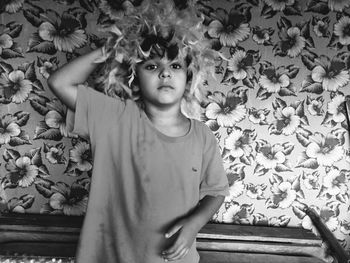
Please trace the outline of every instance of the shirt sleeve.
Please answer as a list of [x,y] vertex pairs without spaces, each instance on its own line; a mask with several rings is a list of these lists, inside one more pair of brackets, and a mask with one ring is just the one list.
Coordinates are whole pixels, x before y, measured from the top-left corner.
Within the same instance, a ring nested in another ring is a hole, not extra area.
[[207,195],[216,196],[220,195],[225,196],[229,196],[229,189],[228,180],[224,169],[223,162],[218,144],[216,139],[212,132],[206,127],[205,131],[204,154],[202,170],[202,175],[200,187],[200,199]]
[[106,123],[105,119],[111,116],[111,115],[117,117],[119,112],[120,114],[124,107],[124,103],[116,98],[112,98],[85,85],[79,85],[77,92],[77,98],[75,112],[68,110],[66,119],[67,129],[68,131],[80,136],[83,138],[90,140],[94,135],[96,128],[105,128]]

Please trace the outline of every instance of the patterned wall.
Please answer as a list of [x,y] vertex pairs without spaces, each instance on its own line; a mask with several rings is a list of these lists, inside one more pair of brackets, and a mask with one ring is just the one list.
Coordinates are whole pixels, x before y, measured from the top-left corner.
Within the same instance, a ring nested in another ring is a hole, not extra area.
[[[218,63],[216,70],[216,79],[207,79],[210,92],[203,102],[203,119],[217,136],[222,152],[230,184],[230,195],[214,218],[217,222],[287,226],[301,226],[308,229],[312,228],[310,221],[301,210],[304,204],[314,207],[329,228],[345,248],[350,249],[350,225],[349,200],[350,158],[348,125],[344,109],[344,102],[349,95],[350,43],[350,0],[202,0],[198,2],[208,27],[207,37],[212,40],[213,46],[229,59]],[[0,170],[0,210],[22,213],[42,213],[72,215],[82,215],[86,207],[90,181],[91,159],[88,142],[67,134],[65,127],[66,109],[47,88],[46,80],[52,71],[72,58],[100,45],[104,38],[96,29],[104,18],[97,0],[2,0],[0,4]],[[120,1],[114,1],[108,12],[123,12]],[[103,6],[112,0],[101,0]]]

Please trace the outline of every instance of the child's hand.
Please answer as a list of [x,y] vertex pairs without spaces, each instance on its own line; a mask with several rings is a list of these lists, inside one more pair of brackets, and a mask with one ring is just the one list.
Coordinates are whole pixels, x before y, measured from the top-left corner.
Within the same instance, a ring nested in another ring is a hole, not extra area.
[[182,219],[173,226],[165,235],[166,238],[169,238],[178,232],[178,235],[173,245],[169,248],[162,252],[162,255],[165,261],[170,261],[179,260],[186,256],[192,245],[194,241],[199,230],[192,224],[188,221],[190,220]]

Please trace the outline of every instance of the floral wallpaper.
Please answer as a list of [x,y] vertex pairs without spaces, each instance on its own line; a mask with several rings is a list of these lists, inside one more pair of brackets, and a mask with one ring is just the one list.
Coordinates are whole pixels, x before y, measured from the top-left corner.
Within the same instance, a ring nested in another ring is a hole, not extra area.
[[[302,211],[304,204],[313,207],[346,250],[350,251],[350,206],[349,202],[350,172],[349,127],[346,104],[350,94],[350,1],[344,0],[198,0],[198,8],[203,14],[207,27],[206,37],[212,41],[213,48],[220,51],[225,58],[216,65],[216,76],[207,80],[209,91],[202,104],[202,119],[214,132],[219,142],[230,185],[230,195],[213,219],[215,222],[282,226],[301,226],[307,229],[314,229],[309,219]],[[99,0],[2,0],[0,4],[0,148],[0,211],[5,212],[83,215],[87,204],[92,163],[88,142],[67,133],[65,126],[66,109],[47,88],[46,80],[53,70],[75,57],[101,45],[105,38],[96,28],[110,15],[122,14],[126,5],[139,4],[136,0],[125,1]]]

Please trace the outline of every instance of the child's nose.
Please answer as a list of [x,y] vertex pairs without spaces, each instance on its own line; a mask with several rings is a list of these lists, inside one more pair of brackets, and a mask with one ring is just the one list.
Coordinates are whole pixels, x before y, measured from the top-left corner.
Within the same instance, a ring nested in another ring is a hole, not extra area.
[[167,78],[171,76],[171,72],[170,72],[169,68],[165,67],[163,68],[162,69],[160,73],[160,78]]

